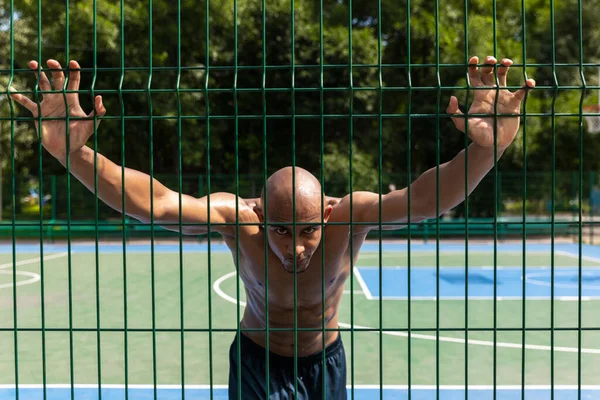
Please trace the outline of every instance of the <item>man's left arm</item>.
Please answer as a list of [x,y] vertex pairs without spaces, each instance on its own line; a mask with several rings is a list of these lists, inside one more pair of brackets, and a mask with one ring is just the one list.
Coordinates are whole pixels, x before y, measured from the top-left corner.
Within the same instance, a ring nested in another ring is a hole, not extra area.
[[[493,148],[483,147],[473,142],[467,149],[463,150],[450,161],[439,166],[439,187],[437,184],[436,167],[429,169],[421,175],[407,188],[396,190],[381,196],[375,193],[365,192],[355,192],[352,200],[356,211],[354,221],[369,224],[364,226],[367,230],[378,228],[380,219],[384,224],[381,228],[385,230],[402,228],[409,221],[414,223],[438,216],[452,209],[464,201],[466,197],[473,191],[494,165],[494,153]],[[467,179],[465,179],[465,160],[468,156]],[[498,158],[503,151],[497,151]],[[380,198],[381,200],[381,217],[380,214]],[[361,231],[360,227],[357,232]]]
[[[495,165],[494,147],[498,148],[496,154],[499,158],[516,137],[520,125],[519,118],[521,102],[529,89],[535,88],[535,81],[529,78],[523,87],[515,92],[511,92],[506,89],[506,76],[512,61],[504,58],[498,67],[497,78],[501,89],[497,89],[494,73],[495,58],[488,56],[483,67],[478,69],[478,57],[472,57],[469,62],[469,78],[472,87],[480,87],[480,90],[475,90],[474,99],[467,114],[488,114],[489,116],[468,116],[468,133],[473,142],[467,149],[462,151],[450,161],[428,170],[417,178],[409,187],[382,195],[365,192],[357,192],[352,196],[356,211],[352,221],[367,223],[366,229],[378,228],[381,220],[383,229],[397,229],[409,222],[419,222],[429,218],[434,218],[461,204]],[[459,110],[457,98],[452,96],[447,110],[458,130],[465,132],[466,119]]]

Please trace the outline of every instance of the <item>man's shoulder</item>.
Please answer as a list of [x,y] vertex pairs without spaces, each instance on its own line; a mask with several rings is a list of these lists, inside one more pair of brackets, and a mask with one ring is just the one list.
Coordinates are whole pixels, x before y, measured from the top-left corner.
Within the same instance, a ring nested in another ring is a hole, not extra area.
[[[376,206],[379,200],[379,196],[377,193],[364,191],[356,191],[340,198],[333,204],[333,208],[330,220],[334,222],[348,221],[352,220],[357,221],[361,220],[361,216],[366,210]],[[352,213],[353,217],[349,218]]]
[[240,198],[240,202],[251,209],[252,209],[255,207],[259,206],[260,198]]
[[373,192],[365,191],[355,191],[348,194],[343,197],[334,199],[336,200],[334,207],[337,206],[348,207],[351,205],[360,205],[366,202],[372,202],[377,200],[381,196],[378,194]]
[[259,218],[255,211],[255,207],[257,207],[259,199],[246,199],[240,198],[238,205],[238,212],[239,220],[245,222],[259,222]]

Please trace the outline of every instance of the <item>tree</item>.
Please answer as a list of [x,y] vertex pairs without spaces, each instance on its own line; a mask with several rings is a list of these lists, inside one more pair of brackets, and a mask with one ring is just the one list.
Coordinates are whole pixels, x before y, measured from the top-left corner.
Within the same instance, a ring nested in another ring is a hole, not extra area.
[[[317,2],[306,0],[271,0],[264,11],[260,0],[238,2],[236,19],[232,0],[210,1],[207,15],[206,3],[182,0],[180,11],[169,0],[153,0],[151,13],[145,2],[125,2],[122,14],[120,2],[97,0],[95,18],[92,0],[70,0],[68,26],[64,3],[43,3],[38,37],[38,1],[16,0],[14,8],[14,60],[0,60],[4,85],[10,77],[10,61],[15,65],[14,87],[32,89],[36,83],[26,64],[39,53],[42,59],[77,59],[82,66],[83,107],[90,110],[92,93],[102,94],[109,114],[97,136],[98,150],[110,158],[133,168],[150,171],[150,142],[153,149],[153,171],[158,174],[207,174],[207,146],[210,139],[211,174],[233,174],[237,164],[239,173],[262,175],[266,155],[268,172],[292,163],[292,137],[295,138],[295,162],[320,176],[322,162],[333,171],[345,170],[350,147],[354,150],[357,180],[379,174],[379,157],[382,156],[382,177],[404,174],[413,178],[439,161],[446,161],[465,146],[465,139],[444,114],[449,96],[455,93],[466,107],[473,91],[438,89],[438,75],[442,87],[465,88],[465,62],[472,55],[496,54],[513,58],[516,64],[551,63],[552,45],[549,40],[554,27],[556,62],[578,64],[579,58],[578,1],[572,0],[557,3],[552,26],[548,5],[541,0],[526,0],[524,13],[520,2],[504,3],[496,8],[496,25],[490,3],[484,0],[439,2],[439,11],[425,0],[411,1],[409,28],[406,5],[389,0],[381,1],[382,17],[371,1],[355,0],[351,11],[345,1],[325,0],[322,14]],[[582,96],[589,97],[582,89],[577,67],[557,67],[557,82],[575,89],[557,91],[551,67],[527,67],[528,75],[537,79],[539,88],[527,98],[527,113],[550,113],[557,92],[556,111],[576,113]],[[527,170],[547,170],[551,162],[551,118],[527,117]],[[556,117],[557,169],[571,170],[578,167],[578,133],[577,118]],[[16,123],[16,173],[38,175],[39,156],[31,123]],[[593,19],[600,0],[582,2],[583,60],[589,62],[600,60],[600,30]],[[499,163],[502,170],[519,170],[524,163],[522,139],[518,138]],[[10,55],[9,2],[0,0],[0,49]],[[488,215],[493,211],[488,194],[491,189],[484,184],[472,196],[472,215]],[[598,140],[585,135],[584,169],[598,169]],[[42,157],[43,174],[64,173],[64,169],[46,155]],[[523,82],[523,68],[514,66],[508,84],[518,86]],[[3,119],[2,152],[6,154],[9,120]],[[181,148],[182,168],[179,172],[179,141],[177,115],[181,112]],[[1,115],[11,115],[4,101]],[[583,70],[587,76],[595,76],[595,70]],[[539,195],[547,195],[547,187],[541,186]],[[409,138],[408,123],[409,103],[411,129]],[[337,175],[327,171],[326,181]],[[339,187],[331,181],[324,186]],[[231,190],[231,181],[222,184]]]

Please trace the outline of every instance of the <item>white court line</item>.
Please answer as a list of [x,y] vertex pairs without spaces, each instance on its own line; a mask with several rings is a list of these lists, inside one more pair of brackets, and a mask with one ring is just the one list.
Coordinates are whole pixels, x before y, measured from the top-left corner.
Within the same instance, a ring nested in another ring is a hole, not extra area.
[[[567,251],[559,250],[560,251],[555,251],[555,255],[556,254],[567,256],[575,259],[579,259],[579,255],[568,252]],[[581,257],[583,260],[592,261],[598,263],[600,263],[600,258],[596,258],[596,257],[582,255]]]
[[343,294],[359,294],[361,295],[365,293],[361,290],[354,290],[353,292],[350,290],[345,290],[344,289]]
[[[411,249],[411,257],[427,257],[436,256],[436,251],[434,247],[432,250],[417,250]],[[464,255],[466,251],[462,250],[446,250],[440,249],[440,253],[456,255]],[[407,249],[395,251],[390,251],[386,252],[384,249],[384,254],[389,254],[394,257],[398,256],[398,253],[402,254],[407,256]],[[491,252],[488,250],[474,249],[469,248],[469,254],[474,253],[479,255],[482,254],[488,254]],[[379,252],[369,251],[371,252],[360,252],[359,258],[366,256],[369,257],[379,256]],[[522,251],[502,251],[500,252],[511,254],[515,254],[522,255]],[[541,250],[534,251],[527,251],[530,253],[546,254],[548,252]]]
[[[420,258],[435,257],[435,253],[419,252],[424,254],[416,254],[411,251],[411,258]],[[358,258],[359,261],[362,258],[379,258],[379,253],[361,253]],[[400,257],[395,251],[391,253],[383,253],[389,255],[382,255],[382,259],[385,259],[387,257]],[[407,252],[400,252],[402,255],[407,257]],[[452,254],[455,252],[449,251],[443,253],[447,254]],[[455,253],[460,254],[459,251]]]
[[[498,265],[494,267],[493,265],[482,265],[473,266],[469,265],[468,270],[495,270],[493,269],[502,270],[514,270],[523,271],[523,266],[510,266]],[[408,266],[403,266],[391,265],[387,266],[369,265],[356,265],[355,268],[374,269],[383,269],[404,270],[408,269]],[[465,271],[465,266],[449,266],[439,265],[439,270],[454,270]],[[434,265],[421,265],[419,266],[411,266],[410,270],[429,269],[437,269],[438,267]],[[550,270],[551,266],[527,266],[525,270]],[[578,270],[578,265],[572,265],[570,266],[554,266],[555,270],[562,270],[569,269]],[[584,266],[583,269],[600,271],[600,266]]]
[[[14,275],[29,276],[32,278],[30,279],[16,282],[16,286],[21,286],[34,283],[41,279],[39,274],[34,273],[26,271],[14,271]],[[0,284],[0,289],[8,288],[13,287],[13,283],[12,282],[5,284]],[[0,274],[9,275],[13,276],[13,271],[4,271],[0,270]]]
[[[463,296],[440,296],[439,298],[434,296],[411,296],[410,301],[435,301],[439,300],[450,301],[464,301],[465,297]],[[469,301],[490,301],[494,300],[494,296],[469,296]],[[579,301],[579,296],[555,296],[553,300],[560,301]],[[527,296],[525,300],[547,301],[551,300],[551,296]],[[523,297],[507,297],[497,296],[496,301],[521,301]],[[382,300],[409,300],[408,296],[384,296]],[[600,300],[600,296],[582,296],[581,299],[583,301]],[[379,300],[379,296],[374,296],[371,300]]]
[[[38,258],[34,258],[25,260],[18,261],[15,265],[14,263],[15,266],[19,266],[31,264],[36,263],[41,261],[41,257],[36,257]],[[55,254],[46,256],[43,257],[44,261],[63,257],[67,256],[69,254],[66,252],[63,252]],[[4,269],[6,268],[13,267],[13,263],[12,262],[0,265],[0,269]]]
[[[573,353],[600,354],[600,349],[578,348],[555,346],[554,347],[542,345],[525,344],[525,349],[533,350],[562,352]],[[523,348],[522,344],[502,342],[494,342],[470,339],[469,338],[468,344],[478,345],[491,347],[495,346],[497,347],[521,349]],[[410,332],[411,339],[412,338],[435,341],[438,340],[437,336],[420,334]],[[465,344],[465,339],[440,336],[438,341],[444,342]],[[398,332],[384,331],[383,333],[393,336],[408,337],[410,333],[404,332]],[[376,328],[354,325],[354,329],[373,329],[375,333],[379,333]],[[342,327],[351,328],[351,325],[339,322],[339,326]]]
[[[100,388],[113,389],[130,389],[153,390],[155,387],[159,390],[174,390],[181,389],[181,385],[156,384],[156,386],[149,384],[130,384],[126,386],[122,384],[102,384]],[[362,385],[347,385],[347,388],[374,390],[384,389],[399,390],[409,390],[409,385],[374,385],[364,384]],[[525,385],[525,390],[576,390],[580,387],[576,385]],[[48,389],[69,389],[72,387],[78,389],[98,389],[98,384],[48,384],[44,386]],[[229,385],[212,385],[202,384],[196,385],[193,384],[189,385],[183,385],[185,389],[199,390],[218,389],[227,389]],[[411,385],[410,390],[437,390],[437,385]],[[490,385],[469,385],[468,390],[479,390],[486,391],[493,390],[494,386]],[[440,390],[465,390],[465,385],[439,385]],[[43,389],[44,385],[40,384],[18,384],[19,389]],[[520,390],[523,388],[518,385],[499,385],[495,387],[498,390]],[[581,385],[581,390],[600,390],[600,385]],[[1,384],[0,390],[15,389],[15,385],[7,384]]]
[[[525,344],[524,349],[544,351],[551,351],[573,353],[600,354],[600,349],[578,348],[555,346],[554,347],[542,345]],[[236,275],[236,270],[224,275],[215,281],[213,285],[213,289],[222,299],[243,307],[247,306],[245,302],[234,298],[224,293],[220,287],[222,282]],[[435,341],[464,344],[466,339],[447,337],[419,334],[410,332],[411,338]],[[492,347],[494,346],[499,347],[521,349],[523,348],[522,344],[502,342],[494,342],[469,339],[468,344]],[[409,332],[399,332],[383,331],[382,333],[392,336],[405,337],[409,336]],[[354,325],[354,328],[361,329],[372,329],[374,333],[379,333],[376,328]],[[339,326],[345,328],[352,328],[352,325],[339,322]]]
[[373,296],[365,282],[362,277],[357,267],[353,267],[353,272],[364,294],[367,299],[372,300]]
[[[13,270],[4,270],[4,269],[20,266],[24,265],[33,264],[41,261],[40,257],[36,258],[28,259],[19,261],[14,264],[12,263],[7,263],[0,265],[0,274],[9,275],[13,275]],[[41,278],[39,274],[27,271],[14,271],[15,275],[29,276],[32,278],[27,280],[17,282],[15,286],[21,286],[38,282]],[[44,261],[64,257],[68,255],[67,251],[66,252],[59,253],[43,257]],[[13,287],[13,282],[9,283],[0,285],[0,289],[8,288]]]

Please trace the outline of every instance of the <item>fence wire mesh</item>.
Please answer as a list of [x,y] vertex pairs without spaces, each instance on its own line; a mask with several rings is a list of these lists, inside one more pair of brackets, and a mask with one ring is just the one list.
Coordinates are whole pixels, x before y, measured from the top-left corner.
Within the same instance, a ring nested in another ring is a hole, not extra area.
[[[236,0],[216,1],[0,0],[0,70],[0,398],[19,399],[265,398],[283,393],[293,398],[335,398],[330,385],[336,370],[321,369],[313,395],[307,395],[304,346],[318,343],[316,366],[330,363],[327,351],[338,331],[346,345],[341,398],[522,398],[598,398],[600,253],[594,233],[600,201],[598,120],[600,116],[599,0],[468,0],[377,0]],[[321,232],[311,270],[303,276],[294,253],[307,243],[306,221],[296,214],[304,192],[298,168],[292,170],[290,204],[271,204],[266,185],[271,174],[288,165],[305,168],[320,180],[318,217],[309,228]],[[243,339],[249,336],[264,344],[259,386],[264,392],[248,392]],[[283,229],[289,234],[292,275],[283,276],[273,236]],[[523,96],[516,111],[502,112],[501,91],[517,93],[531,77],[538,83]],[[478,122],[484,121],[491,139],[486,160],[476,151]],[[291,345],[284,354],[293,360],[286,388],[281,389],[281,337]],[[500,125],[520,117],[515,140],[505,149]],[[465,114],[485,89],[489,95],[484,113]],[[361,220],[365,192],[371,192],[375,219]],[[327,208],[347,205],[346,219],[325,220]],[[406,201],[388,209],[384,199],[404,190]],[[347,249],[336,257],[340,228],[348,229]],[[424,176],[433,187],[425,196],[416,182]],[[291,220],[271,217],[287,207],[292,208]],[[473,66],[490,73],[477,85]],[[234,219],[222,218],[224,202],[233,209]],[[508,75],[502,64],[505,57],[513,59]],[[426,215],[416,214],[425,204],[432,210]],[[331,278],[341,259],[344,271]],[[404,213],[401,218],[386,218],[389,213]]]

